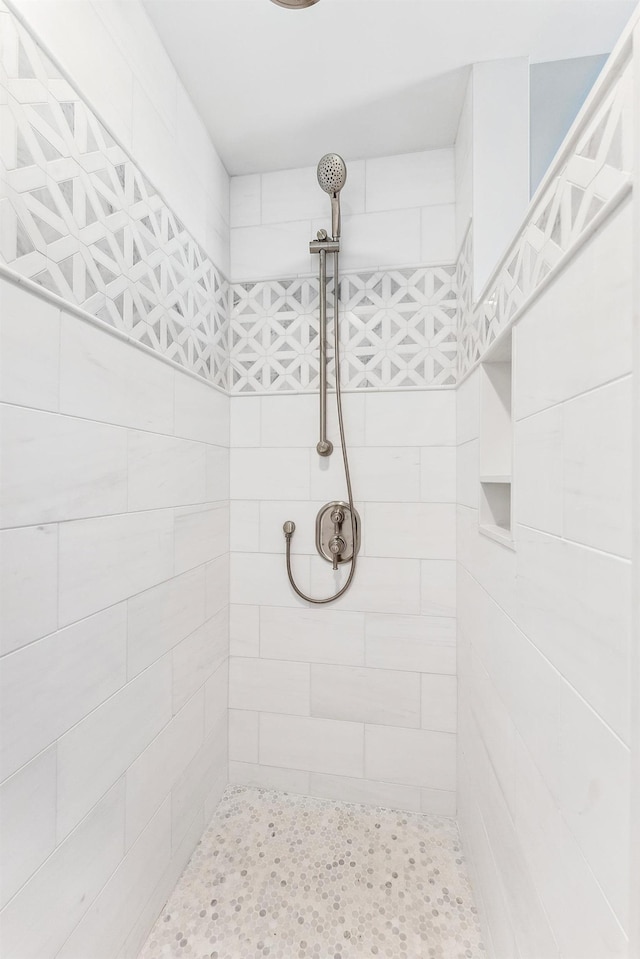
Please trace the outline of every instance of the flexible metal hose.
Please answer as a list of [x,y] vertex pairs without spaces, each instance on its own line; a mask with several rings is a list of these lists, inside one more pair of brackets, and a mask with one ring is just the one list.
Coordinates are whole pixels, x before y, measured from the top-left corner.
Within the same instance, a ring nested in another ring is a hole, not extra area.
[[356,536],[357,531],[355,522],[353,496],[343,418],[340,372],[339,323],[338,318],[339,298],[338,253],[334,251],[334,331],[336,398],[339,429],[348,499],[352,535],[353,551],[349,573],[345,584],[334,594],[328,597],[319,599],[308,596],[300,590],[295,582],[291,567],[291,541],[293,532],[285,532],[286,544],[286,564],[289,581],[296,594],[309,603],[321,605],[331,602],[339,598],[347,591],[353,580],[356,568],[357,543]]

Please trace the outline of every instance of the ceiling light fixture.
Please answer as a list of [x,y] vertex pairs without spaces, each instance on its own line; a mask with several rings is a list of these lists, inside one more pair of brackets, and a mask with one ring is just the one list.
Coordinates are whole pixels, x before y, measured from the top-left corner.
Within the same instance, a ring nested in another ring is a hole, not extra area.
[[317,0],[272,0],[272,2],[286,9],[300,9],[310,7],[319,1]]

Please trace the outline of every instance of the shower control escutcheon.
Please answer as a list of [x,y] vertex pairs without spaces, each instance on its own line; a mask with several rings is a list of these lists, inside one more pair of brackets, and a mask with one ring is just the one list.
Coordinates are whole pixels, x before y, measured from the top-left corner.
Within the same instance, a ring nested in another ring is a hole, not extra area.
[[360,518],[357,510],[353,509],[353,530],[349,504],[341,501],[334,501],[324,505],[317,514],[316,527],[316,546],[319,553],[337,569],[339,565],[350,561],[354,554],[354,531],[355,533],[355,553],[359,553],[360,543]]

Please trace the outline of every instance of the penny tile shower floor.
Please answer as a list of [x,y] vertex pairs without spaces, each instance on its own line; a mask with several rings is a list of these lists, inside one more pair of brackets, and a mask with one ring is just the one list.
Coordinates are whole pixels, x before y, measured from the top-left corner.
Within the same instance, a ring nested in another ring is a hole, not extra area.
[[296,796],[254,788],[232,786],[227,788],[215,815],[145,945],[138,959],[263,959],[354,959],[376,956],[380,959],[477,959],[484,956],[478,921],[454,820]]

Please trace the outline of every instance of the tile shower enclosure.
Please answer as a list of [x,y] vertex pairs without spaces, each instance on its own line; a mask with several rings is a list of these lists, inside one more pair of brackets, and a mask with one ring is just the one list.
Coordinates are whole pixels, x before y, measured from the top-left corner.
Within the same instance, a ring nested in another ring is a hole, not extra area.
[[[364,530],[359,572],[350,593],[329,609],[309,609],[290,594],[284,572],[282,521],[295,519],[294,568],[303,589],[328,594],[334,577],[312,548],[315,512],[343,492],[340,454],[321,462],[315,453],[318,291],[307,243],[328,217],[312,168],[228,179],[142,10],[84,4],[83,37],[114,82],[107,96],[74,48],[45,17],[30,31],[28,4],[14,11],[2,6],[2,375],[4,465],[2,478],[3,702],[17,733],[2,744],[3,816],[10,838],[1,888],[6,943],[21,956],[134,956],[204,829],[227,781],[452,816],[457,805],[495,955],[513,956],[532,948],[552,957],[574,947],[579,901],[559,912],[548,894],[551,863],[536,852],[535,817],[557,831],[563,874],[590,902],[580,956],[624,955],[634,917],[625,900],[627,877],[612,870],[629,845],[628,816],[615,799],[628,793],[629,705],[621,694],[629,648],[624,642],[592,674],[570,641],[581,622],[575,581],[611,584],[593,592],[589,640],[598,652],[616,609],[615,635],[628,635],[631,548],[621,530],[631,493],[586,460],[578,438],[585,423],[623,422],[629,410],[634,89],[628,40],[486,288],[473,291],[473,249],[483,226],[463,215],[464,177],[478,190],[464,113],[457,148],[351,163],[344,193],[343,326],[345,408],[356,499]],[[519,490],[517,553],[477,533],[477,363],[515,318],[517,327],[514,489]],[[588,785],[579,743],[588,734],[609,777],[587,826],[575,812]],[[564,587],[563,661],[546,647],[544,610],[561,602],[541,573],[552,562]],[[569,317],[579,288],[586,288],[579,329],[546,319],[545,298],[554,297],[552,316]],[[631,430],[610,438],[616,477],[627,472]],[[536,675],[550,711],[538,716],[522,676]],[[135,28],[149,43],[143,61],[127,53],[126,34]],[[599,316],[611,317],[604,350]],[[609,500],[622,503],[622,518],[610,516]],[[586,343],[577,375],[572,356]],[[548,467],[536,483],[532,463]],[[82,899],[68,879],[81,876]],[[578,483],[587,501],[571,499]],[[26,922],[38,903],[40,922]],[[46,904],[53,885],[61,900]]]

